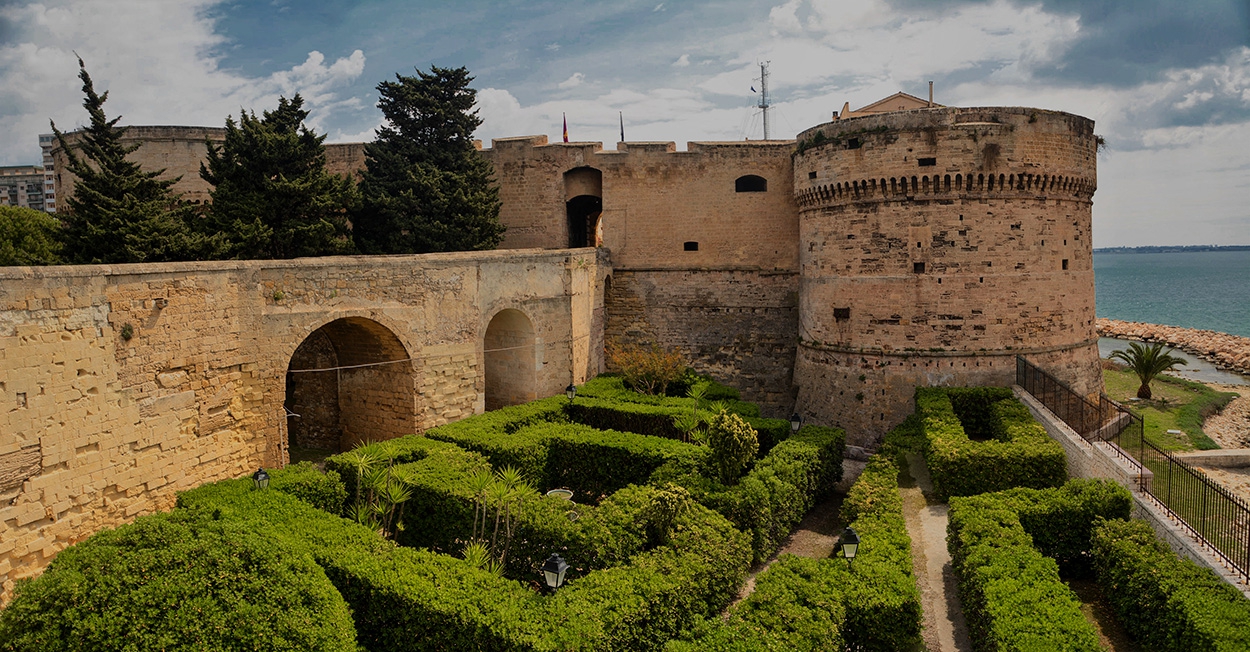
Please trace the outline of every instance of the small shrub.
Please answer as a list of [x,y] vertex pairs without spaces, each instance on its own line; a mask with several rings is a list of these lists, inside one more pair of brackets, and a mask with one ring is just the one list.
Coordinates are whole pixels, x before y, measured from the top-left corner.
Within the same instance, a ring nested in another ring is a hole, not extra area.
[[657,343],[647,347],[624,345],[609,340],[606,346],[606,352],[610,366],[620,369],[626,384],[636,391],[650,395],[666,395],[670,384],[677,382],[687,374],[687,367],[684,359],[678,351],[665,351]]
[[343,515],[347,496],[346,487],[336,471],[321,472],[310,462],[305,461],[271,472],[270,489],[287,493],[317,508],[336,515]]
[[735,485],[748,465],[754,460],[759,448],[758,433],[737,415],[723,410],[709,420],[707,433],[708,445],[710,450],[709,461],[721,482],[727,485]]

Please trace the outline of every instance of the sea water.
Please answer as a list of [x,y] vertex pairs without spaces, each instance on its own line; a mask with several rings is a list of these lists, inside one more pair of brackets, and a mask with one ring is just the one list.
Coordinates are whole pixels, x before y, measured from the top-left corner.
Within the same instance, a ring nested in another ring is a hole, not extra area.
[[1211,251],[1206,252],[1148,253],[1095,253],[1093,257],[1096,287],[1097,317],[1209,330],[1250,337],[1250,251]]

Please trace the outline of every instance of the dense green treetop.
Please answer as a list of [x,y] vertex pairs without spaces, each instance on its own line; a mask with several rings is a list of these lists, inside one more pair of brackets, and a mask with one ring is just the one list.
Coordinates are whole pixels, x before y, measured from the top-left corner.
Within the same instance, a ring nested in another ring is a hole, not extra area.
[[143,171],[138,164],[125,158],[140,145],[125,145],[120,141],[127,129],[116,126],[121,116],[108,120],[102,108],[109,94],[98,95],[81,59],[78,60],[90,125],[83,130],[80,143],[72,147],[53,122],[52,128],[68,159],[67,169],[78,178],[72,195],[66,203],[68,210],[59,214],[64,228],[65,258],[72,263],[119,263],[154,262],[195,259],[211,248],[205,238],[192,232],[189,224],[194,218],[194,208],[180,199],[171,189],[178,179],[158,179],[165,170]]
[[413,253],[494,249],[502,240],[504,228],[498,220],[500,204],[497,188],[492,184],[492,168],[474,148],[472,133],[482,123],[474,108],[476,92],[468,86],[472,78],[464,67],[454,69],[432,66],[429,73],[418,70],[416,76],[396,75],[396,80],[379,83],[379,105],[386,120],[375,141],[365,146],[367,167],[361,180],[362,207],[353,221],[353,235],[360,250],[367,253]]
[[23,207],[0,206],[0,266],[31,265],[47,265],[60,263],[60,224],[56,219],[40,211]]
[[354,253],[354,247],[349,235],[348,214],[357,202],[357,192],[351,179],[326,171],[325,135],[318,135],[303,125],[309,111],[303,110],[303,99],[298,93],[290,100],[280,98],[277,110],[263,112],[262,118],[241,110],[238,123],[227,117],[225,141],[220,148],[209,142],[207,164],[201,164],[200,176],[214,186],[211,206],[201,228],[207,235],[220,234],[226,242],[223,257],[251,259],[267,258],[276,259]]

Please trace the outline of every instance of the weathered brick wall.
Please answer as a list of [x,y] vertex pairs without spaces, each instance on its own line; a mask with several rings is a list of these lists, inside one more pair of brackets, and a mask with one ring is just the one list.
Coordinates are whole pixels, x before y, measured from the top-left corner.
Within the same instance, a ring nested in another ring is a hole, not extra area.
[[[201,163],[206,163],[208,141],[220,147],[225,140],[225,127],[149,126],[128,126],[122,140],[123,145],[141,145],[138,149],[127,156],[128,160],[138,163],[145,171],[165,170],[160,179],[180,178],[172,187],[185,200],[195,204],[210,203],[211,186],[199,176]],[[325,145],[327,170],[336,174],[358,176],[365,164],[364,143],[329,143]],[[58,201],[63,207],[72,193],[78,177],[67,170],[68,158],[66,153],[57,142],[52,149],[53,167],[56,177]],[[74,147],[82,137],[81,131],[66,133],[68,143]]]
[[333,357],[339,365],[370,364],[340,372],[339,409],[352,428],[342,444],[364,437],[383,438],[426,428],[482,411],[486,389],[482,371],[484,333],[492,316],[506,307],[525,313],[542,341],[541,365],[532,376],[536,395],[560,394],[571,376],[580,383],[601,369],[601,353],[588,347],[607,269],[606,253],[593,250],[491,252],[384,257],[350,257],[271,261],[0,269],[0,449],[0,596],[7,595],[15,579],[34,574],[63,548],[97,531],[173,505],[175,491],[286,462],[286,378],[296,349],[316,332],[331,342],[313,362]]
[[659,343],[682,350],[696,370],[707,373],[741,390],[744,399],[759,403],[766,416],[787,417],[794,404],[792,380],[797,328],[797,276],[790,272],[667,270],[640,271],[614,270],[607,296],[606,338],[625,344]]
[[1102,387],[1093,328],[1094,308],[1090,205],[1095,186],[1096,148],[1092,122],[1074,115],[1024,108],[948,109],[909,111],[834,122],[801,133],[793,172],[800,215],[800,343],[796,371],[799,410],[810,417],[844,425],[856,443],[871,442],[908,414],[915,385],[1010,385],[1018,352],[1087,394]]

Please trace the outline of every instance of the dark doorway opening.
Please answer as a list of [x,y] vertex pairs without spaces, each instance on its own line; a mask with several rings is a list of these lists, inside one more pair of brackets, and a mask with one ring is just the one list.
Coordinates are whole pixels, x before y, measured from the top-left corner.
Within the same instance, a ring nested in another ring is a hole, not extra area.
[[576,248],[599,245],[597,235],[599,219],[602,211],[602,199],[595,196],[581,195],[566,201],[566,209],[568,221],[569,243],[569,248]]

